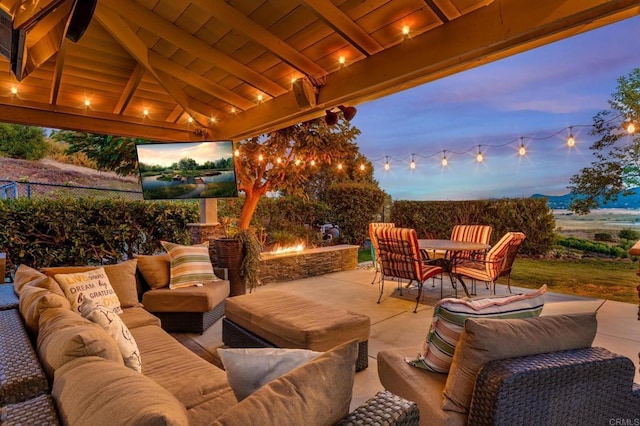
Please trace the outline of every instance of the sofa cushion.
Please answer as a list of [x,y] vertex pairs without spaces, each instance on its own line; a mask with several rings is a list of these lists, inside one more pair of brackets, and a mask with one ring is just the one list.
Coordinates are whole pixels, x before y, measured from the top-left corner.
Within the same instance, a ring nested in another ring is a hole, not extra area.
[[122,320],[129,329],[148,325],[161,326],[161,322],[159,318],[149,312],[145,309],[141,307],[132,307],[123,309],[123,312],[119,315]]
[[[27,285],[22,287],[19,298],[19,309],[28,331],[34,336],[38,334],[38,329],[39,319],[42,311],[49,308],[62,308],[70,310],[71,306],[69,302],[66,298],[47,289],[35,286]],[[44,285],[46,281],[54,281],[49,277],[44,276],[43,280],[37,279]]]
[[544,304],[544,294],[546,290],[546,284],[538,290],[523,294],[469,300],[450,298],[443,299],[434,306],[433,319],[422,349],[417,358],[407,359],[412,366],[440,373],[445,373],[449,371],[459,337],[467,318],[521,318],[532,317],[540,315]]
[[220,357],[227,375],[228,382],[232,388],[237,399],[241,401],[267,383],[279,377],[293,369],[317,357],[321,352],[302,349],[258,348],[220,348],[216,351]]
[[57,371],[53,386],[52,395],[55,401],[63,424],[100,426],[123,425],[167,425],[183,426],[189,424],[189,418],[183,405],[172,395],[152,380],[118,364],[96,357],[84,357],[68,363]]
[[170,278],[170,265],[171,259],[168,253],[158,255],[136,255],[138,262],[138,268],[144,280],[149,286],[152,289],[157,289],[167,287],[169,286]]
[[378,376],[383,387],[387,390],[399,396],[416,403],[420,412],[420,425],[462,426],[467,424],[467,415],[451,411],[445,411],[441,408],[442,400],[442,394],[448,376],[416,368],[405,362],[406,357],[414,356],[421,350],[420,346],[398,348],[385,349],[378,352],[377,357]]
[[91,299],[84,299],[81,305],[81,312],[82,316],[99,325],[114,339],[122,355],[125,365],[137,372],[141,372],[141,359],[137,345],[129,330],[119,316]]
[[148,291],[143,294],[143,303],[146,309],[151,312],[207,312],[217,306],[229,296],[229,283],[226,281],[217,281],[213,282],[206,282],[202,286],[177,288],[176,289],[162,288]]
[[316,425],[334,425],[349,412],[353,386],[358,348],[357,340],[354,339],[322,354],[310,361],[265,385],[217,418],[214,424],[227,425],[249,425],[253,424],[268,425],[280,425],[284,424],[299,425],[311,424]]
[[73,359],[86,356],[98,356],[122,364],[122,356],[113,338],[109,335],[99,326],[82,317],[71,310],[59,308],[52,308],[42,312],[39,325],[40,329],[37,339],[37,351],[44,370],[50,378],[57,369]]
[[25,265],[20,265],[16,271],[14,279],[14,291],[18,296],[24,286],[29,286],[45,288],[64,297],[64,293],[55,280],[48,280],[46,275],[37,270]]
[[[225,372],[212,364],[199,357],[157,326],[144,326],[130,330],[138,345],[143,361],[143,374],[153,380],[171,393],[183,404],[190,414],[191,420],[195,423],[207,424],[207,421],[222,413],[237,401],[227,381]],[[198,420],[197,415],[192,416],[191,412],[204,416]]]
[[581,313],[575,314],[544,316],[533,318],[497,320],[493,319],[469,319],[466,323],[453,359],[452,367],[447,379],[444,391],[443,409],[467,413],[470,407],[472,394],[477,374],[481,367],[489,361],[543,353],[582,348],[591,346],[597,330],[596,313]]
[[80,306],[84,298],[94,299],[111,311],[117,314],[121,313],[122,311],[118,297],[110,283],[108,276],[102,267],[90,271],[64,274],[55,274],[54,278],[62,288],[67,298],[71,302],[71,307],[74,312],[80,313]]
[[99,268],[103,268],[111,285],[117,296],[122,308],[136,306],[140,306],[138,295],[136,274],[137,266],[137,259],[132,259],[118,264],[99,266],[69,266],[42,268],[42,271],[47,275],[53,277],[57,274],[67,274],[92,271]]
[[189,246],[177,244],[165,241],[160,242],[171,258],[169,288],[173,289],[177,288],[200,285],[208,281],[216,281],[220,279],[214,274],[212,265],[209,254],[209,241],[203,243]]

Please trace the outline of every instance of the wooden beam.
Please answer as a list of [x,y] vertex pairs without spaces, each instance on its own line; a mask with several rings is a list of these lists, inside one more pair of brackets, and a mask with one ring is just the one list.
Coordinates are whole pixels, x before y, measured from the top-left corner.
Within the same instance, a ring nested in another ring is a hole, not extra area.
[[144,74],[146,71],[144,67],[140,63],[136,63],[136,65],[130,76],[114,109],[114,114],[122,114],[127,107]]
[[71,0],[42,0],[38,1],[25,2],[20,5],[15,12],[15,15],[13,21],[13,29],[27,28],[33,25],[60,5],[66,1],[68,2]]
[[[121,17],[110,9],[104,7],[99,3],[94,15],[101,26],[117,40],[133,57],[146,71],[150,72],[173,99],[189,114],[195,118],[195,112],[206,116],[208,111],[198,111],[192,104],[188,97],[177,85],[171,76],[157,71],[149,64],[149,50],[146,46]],[[207,127],[207,123],[197,123],[203,127]]]
[[53,105],[57,104],[57,99],[60,87],[61,79],[65,61],[66,57],[67,49],[69,42],[65,37],[62,43],[60,48],[57,54],[55,67],[53,72],[49,103]]
[[107,2],[98,4],[108,7],[156,35],[207,62],[232,74],[237,78],[242,80],[264,93],[273,97],[281,95],[287,92],[283,87],[234,59],[167,21],[145,8],[131,1],[123,0],[111,0]]
[[169,115],[166,120],[167,122],[176,123],[180,117],[184,112],[184,110],[178,105],[176,105],[176,106]]
[[239,32],[243,33],[255,43],[261,45],[288,64],[295,68],[303,74],[319,78],[326,75],[327,71],[302,54],[261,26],[257,25],[256,23],[223,0],[195,0],[194,3],[220,21],[230,26]]
[[329,0],[304,0],[304,3],[316,13],[323,21],[327,25],[332,28],[346,40],[361,52],[367,56],[380,52],[383,48],[379,43]]
[[491,4],[413,38],[410,43],[402,43],[377,54],[357,62],[327,77],[326,84],[320,88],[316,107],[301,112],[296,110],[294,95],[281,96],[248,111],[238,114],[236,119],[223,122],[218,126],[218,136],[223,139],[239,140],[323,115],[325,109],[342,104],[353,105],[407,89],[459,72],[479,66],[502,58],[640,14],[640,6],[637,0],[496,0]]
[[179,141],[202,140],[202,136],[197,134],[193,128],[161,121],[126,119],[122,116],[118,115],[93,112],[92,116],[85,115],[74,108],[70,108],[30,102],[24,102],[17,100],[8,100],[0,99],[0,115],[5,122],[27,125],[32,125],[36,124],[41,126],[59,129],[79,130],[95,133],[141,138],[149,140],[168,141]]
[[246,110],[255,106],[256,104],[230,90],[212,82],[199,74],[189,70],[170,60],[152,51],[149,54],[149,61],[152,66],[184,82],[189,85],[198,89],[234,106],[242,110]]

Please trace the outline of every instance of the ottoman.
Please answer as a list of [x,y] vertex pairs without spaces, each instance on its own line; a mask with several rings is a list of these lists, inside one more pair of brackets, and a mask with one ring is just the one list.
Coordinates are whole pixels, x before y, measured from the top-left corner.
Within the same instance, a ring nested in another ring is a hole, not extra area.
[[368,316],[340,309],[294,295],[278,291],[265,291],[258,293],[253,293],[227,298],[225,305],[225,317],[223,321],[223,341],[225,345],[235,348],[260,347],[273,347],[307,349],[318,351],[326,351],[342,343],[355,339],[359,340],[359,351],[356,363],[356,371],[360,371],[368,367],[368,340],[370,329],[370,320]]

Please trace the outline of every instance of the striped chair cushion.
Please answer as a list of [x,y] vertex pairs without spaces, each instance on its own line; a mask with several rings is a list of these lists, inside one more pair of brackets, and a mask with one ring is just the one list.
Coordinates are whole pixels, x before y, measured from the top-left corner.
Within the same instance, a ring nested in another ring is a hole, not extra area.
[[520,244],[526,239],[525,234],[518,232],[507,232],[491,249],[487,254],[485,259],[481,262],[466,262],[456,266],[455,272],[475,279],[486,281],[493,281],[497,279],[502,269],[503,263],[510,247],[515,244]]
[[539,289],[528,293],[503,297],[468,300],[449,298],[443,299],[436,304],[430,330],[425,340],[422,351],[416,359],[407,359],[407,362],[416,367],[439,373],[448,373],[458,340],[467,318],[526,318],[539,316],[544,305],[544,294],[546,290],[546,284]]
[[377,223],[373,222],[368,224],[368,231],[373,251],[372,250],[374,266],[377,266],[379,262],[379,253],[378,242],[375,230],[380,227],[385,228],[391,228],[395,227],[395,223]]
[[171,259],[170,266],[170,277],[169,288],[171,289],[199,285],[205,282],[219,280],[214,274],[212,265],[209,254],[209,241],[197,245],[187,246],[181,245],[161,240],[161,244],[168,253]]
[[[416,231],[411,228],[377,228],[375,232],[380,246],[383,274],[386,276],[415,280],[421,283],[435,274],[440,272],[441,268],[437,266],[426,265],[423,261],[418,242]],[[389,250],[381,250],[384,246]]]
[[[489,244],[490,238],[493,230],[492,226],[486,225],[455,225],[452,231],[450,239],[453,241],[460,241],[475,242],[485,244]],[[468,251],[463,251],[456,253],[457,259],[465,259],[473,257],[475,253]]]

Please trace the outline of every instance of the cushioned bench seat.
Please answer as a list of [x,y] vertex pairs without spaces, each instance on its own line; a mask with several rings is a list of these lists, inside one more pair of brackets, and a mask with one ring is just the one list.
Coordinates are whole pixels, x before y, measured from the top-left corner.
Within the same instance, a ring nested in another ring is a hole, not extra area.
[[269,346],[306,349],[317,351],[326,351],[336,346],[357,338],[360,345],[356,369],[360,371],[368,366],[368,341],[370,330],[370,320],[368,316],[340,309],[287,293],[276,291],[264,291],[258,293],[254,293],[228,298],[225,304],[225,318],[223,322],[223,342],[230,347],[254,347]]
[[202,333],[224,314],[224,303],[220,303],[229,295],[229,281],[214,281],[205,283],[200,287],[188,287],[173,289],[166,288],[152,289],[143,293],[142,300],[145,309],[157,316],[162,321],[162,328],[168,331],[191,332]]

